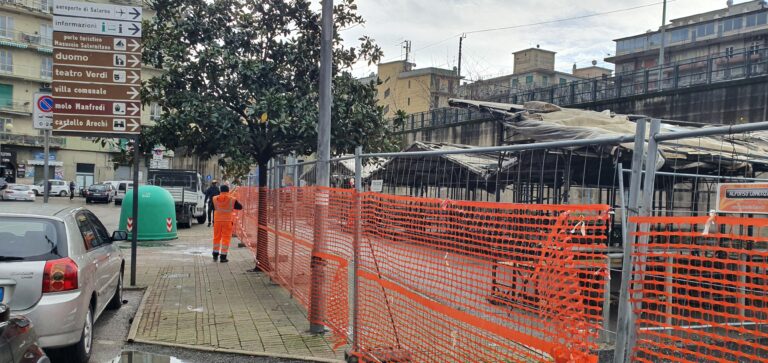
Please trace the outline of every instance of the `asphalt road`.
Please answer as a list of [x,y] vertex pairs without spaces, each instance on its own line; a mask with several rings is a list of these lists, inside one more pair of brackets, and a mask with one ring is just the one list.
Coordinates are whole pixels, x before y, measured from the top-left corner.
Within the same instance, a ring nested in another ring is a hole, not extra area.
[[[135,344],[126,342],[131,323],[137,311],[144,292],[143,290],[126,290],[124,294],[124,304],[118,311],[105,311],[96,323],[94,329],[94,343],[91,363],[112,363],[135,362],[170,363],[244,363],[248,362],[271,363],[299,363],[304,361],[216,353],[144,344]],[[83,198],[75,197],[72,201],[67,197],[49,197],[49,204],[65,206],[83,206],[94,212],[110,232],[118,226],[120,214],[120,207],[113,204],[86,204]],[[53,363],[67,363],[68,359],[59,352],[54,350],[48,352]],[[42,204],[44,198],[38,197],[34,203]],[[30,202],[17,202],[5,201],[1,203],[26,203]],[[194,223],[192,228],[204,228]]]

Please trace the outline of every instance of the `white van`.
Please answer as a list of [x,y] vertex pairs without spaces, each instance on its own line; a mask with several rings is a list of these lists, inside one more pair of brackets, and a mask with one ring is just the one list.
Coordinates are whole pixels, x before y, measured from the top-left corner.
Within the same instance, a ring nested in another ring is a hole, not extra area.
[[133,188],[133,182],[131,181],[121,181],[118,183],[116,195],[114,198],[114,201],[115,205],[120,205],[125,196],[127,191]]

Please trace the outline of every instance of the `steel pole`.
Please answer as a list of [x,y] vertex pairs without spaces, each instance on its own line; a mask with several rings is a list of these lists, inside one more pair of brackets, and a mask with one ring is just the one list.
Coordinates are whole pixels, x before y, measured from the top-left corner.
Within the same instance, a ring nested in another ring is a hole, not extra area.
[[[652,210],[655,188],[655,179],[656,163],[658,155],[658,144],[656,137],[660,130],[661,123],[660,119],[653,119],[650,126],[648,150],[645,165],[645,171],[643,189],[642,206],[640,210],[640,215],[645,216],[652,216],[653,212]],[[637,335],[635,327],[636,317],[631,308],[627,311],[627,320],[628,334],[626,348],[626,352],[623,362],[630,363],[632,351],[636,343]],[[648,238],[647,233],[651,229],[647,223],[642,225],[639,231],[641,235],[637,238],[638,242],[638,272],[644,271],[647,251],[647,246]],[[636,301],[641,298],[641,293],[635,293],[633,299]],[[630,270],[630,280],[633,272]]]
[[[632,235],[634,231],[634,224],[629,223],[624,225],[623,239],[622,277],[620,291],[616,343],[614,353],[614,362],[624,362],[629,327],[628,316],[630,308],[629,293],[629,284],[631,280],[631,255],[633,250]],[[644,156],[645,133],[647,120],[644,118],[636,120],[636,130],[633,149],[628,207],[625,208],[627,216],[623,219],[628,220],[630,216],[636,215],[639,202],[640,185],[642,173],[641,173]]]
[[43,193],[44,195],[43,199],[43,203],[46,204],[49,202],[50,186],[49,180],[50,176],[49,174],[50,142],[50,138],[51,130],[47,129],[44,132],[44,170],[43,174],[44,178],[43,183]]
[[354,205],[353,216],[354,220],[353,243],[352,280],[351,303],[350,302],[352,318],[351,322],[352,344],[352,353],[359,351],[358,317],[359,313],[359,283],[358,276],[360,256],[360,246],[362,238],[362,205],[361,194],[364,190],[362,183],[362,146],[357,146],[355,150],[355,182]]
[[[316,171],[316,181],[318,186],[322,188],[329,187],[330,183],[330,143],[332,92],[331,88],[332,68],[333,0],[322,0],[320,77],[319,88],[319,109],[317,162]],[[325,261],[317,255],[324,250],[325,228],[328,205],[328,191],[321,188],[316,196],[315,205],[316,210],[313,249],[311,269],[312,276],[310,288],[311,296],[309,313],[310,333],[320,334],[325,332],[325,327],[321,324],[325,302],[322,284],[324,279],[323,272]]]
[[663,69],[664,63],[665,41],[666,19],[667,0],[664,0],[663,3],[662,22],[660,34],[661,40],[658,63],[659,67],[658,86],[658,90],[663,90]]
[[131,245],[131,251],[130,282],[131,286],[136,286],[136,268],[138,233],[139,224],[138,222],[139,182],[140,150],[139,152],[140,145],[139,141],[141,136],[137,135],[135,138],[134,146],[133,175],[133,196],[132,215],[133,221]]

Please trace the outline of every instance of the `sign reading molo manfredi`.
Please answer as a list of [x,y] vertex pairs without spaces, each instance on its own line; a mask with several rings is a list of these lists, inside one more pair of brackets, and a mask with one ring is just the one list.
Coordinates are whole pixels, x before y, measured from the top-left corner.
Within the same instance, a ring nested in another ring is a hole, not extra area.
[[53,58],[54,62],[52,87],[55,103],[52,124],[52,131],[91,134],[138,134],[141,130],[140,84],[141,80],[141,7],[56,0],[54,6]]
[[723,183],[718,184],[717,195],[717,211],[721,213],[768,214],[768,183]]

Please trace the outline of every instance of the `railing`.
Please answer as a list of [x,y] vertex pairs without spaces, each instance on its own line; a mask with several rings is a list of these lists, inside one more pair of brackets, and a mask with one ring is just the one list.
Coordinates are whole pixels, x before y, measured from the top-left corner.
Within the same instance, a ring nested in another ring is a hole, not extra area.
[[0,99],[0,112],[26,113],[31,113],[31,101],[23,101],[7,99]]
[[52,48],[52,38],[38,34],[32,34],[25,32],[9,30],[0,30],[0,42],[9,42],[20,43],[16,45],[19,47],[25,48],[30,45],[34,47]]
[[8,65],[3,63],[0,67],[0,75],[6,76],[15,77],[37,81],[50,82],[52,81],[52,74],[50,70],[43,70],[40,66],[36,67],[32,66],[26,66],[14,64]]
[[40,12],[48,14],[52,13],[53,0],[0,0],[0,6],[13,6],[26,9]]
[[[604,78],[598,78],[572,82],[567,84],[521,91],[511,90],[509,93],[486,97],[482,101],[522,104],[529,101],[544,101],[563,106],[572,106],[612,100],[624,97],[638,96],[668,91],[764,76],[768,75],[768,49],[754,50],[745,49],[738,52],[716,55],[673,63],[660,67],[645,69]],[[409,115],[403,123],[394,125],[394,132],[400,132],[487,118],[486,114],[451,108],[442,108]]]
[[[0,133],[0,141],[2,141],[4,145],[6,144],[24,146],[38,146],[42,147],[44,144],[44,136],[39,136],[20,134]],[[49,138],[50,147],[66,147],[66,138],[62,137],[53,137]]]

